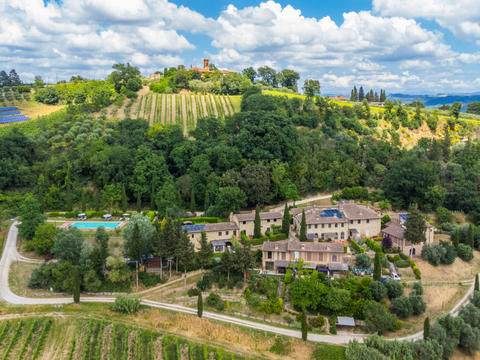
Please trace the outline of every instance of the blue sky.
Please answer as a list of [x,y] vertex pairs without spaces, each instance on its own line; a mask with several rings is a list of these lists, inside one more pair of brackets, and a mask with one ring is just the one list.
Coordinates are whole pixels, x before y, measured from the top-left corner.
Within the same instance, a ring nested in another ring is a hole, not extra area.
[[312,78],[320,80],[323,94],[347,94],[354,84],[370,88],[386,88],[387,92],[424,93],[459,93],[480,92],[480,3],[476,0],[372,0],[266,1],[132,0],[5,0],[0,3],[0,14],[4,15],[0,24],[0,69],[16,69],[27,82],[38,74],[50,81],[66,79],[75,74],[102,79],[110,72],[112,63],[128,61],[139,67],[144,75],[164,68],[181,64],[198,66],[206,56],[219,67],[239,71],[248,66],[270,66],[276,69],[291,68],[301,73],[302,80]]

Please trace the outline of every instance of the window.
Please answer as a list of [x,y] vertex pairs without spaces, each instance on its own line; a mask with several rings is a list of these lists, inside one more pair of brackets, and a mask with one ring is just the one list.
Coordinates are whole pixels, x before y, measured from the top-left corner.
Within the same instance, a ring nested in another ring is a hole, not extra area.
[[353,220],[352,221],[351,219],[350,224],[353,224]]
[[331,228],[331,224],[328,224],[328,227]]
[[332,256],[332,262],[336,262],[337,260],[337,255],[335,254],[333,255]]
[[324,228],[325,223],[324,225],[323,223],[321,227]]
[[246,223],[246,221],[243,221],[244,226]]
[[335,228],[339,227],[338,226],[337,222],[336,224],[335,222]]
[[281,254],[282,260],[286,260],[286,253],[284,252]]
[[309,223],[308,228],[309,229],[311,229],[311,225]]
[[307,261],[311,261],[311,253],[309,252],[307,252]]
[[233,232],[233,236],[234,234],[236,237],[237,233],[236,235],[236,230],[234,230]]
[[368,218],[366,221],[367,225],[370,221]]
[[267,253],[267,257],[268,259],[272,259],[272,251],[268,251]]
[[191,234],[191,238],[193,239],[194,238],[194,234]]
[[344,239],[345,237],[345,233],[343,232],[341,232],[341,239]]
[[221,236],[222,234],[222,232],[218,232],[218,235]]
[[358,220],[358,224],[361,224],[361,220]]
[[227,231],[226,230],[225,235],[228,235],[229,233],[229,231]]
[[299,253],[300,252],[296,251],[294,253],[294,260],[298,260],[299,258]]
[[342,223],[341,225],[342,229],[344,227],[344,223]]
[[267,219],[267,222],[270,223],[270,219]]
[[277,222],[277,219],[272,220],[275,222]]
[[324,233],[321,234],[321,239],[324,240]]

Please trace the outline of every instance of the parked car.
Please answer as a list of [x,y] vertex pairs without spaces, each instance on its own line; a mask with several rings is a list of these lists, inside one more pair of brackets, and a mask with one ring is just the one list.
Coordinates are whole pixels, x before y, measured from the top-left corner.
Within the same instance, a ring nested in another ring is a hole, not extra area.
[[396,281],[401,281],[401,277],[397,274],[396,273],[392,273],[390,276],[390,278]]

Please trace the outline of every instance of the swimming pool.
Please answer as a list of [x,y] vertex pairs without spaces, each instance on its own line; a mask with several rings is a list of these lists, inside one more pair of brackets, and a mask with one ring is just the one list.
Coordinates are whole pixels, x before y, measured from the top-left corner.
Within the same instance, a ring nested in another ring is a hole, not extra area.
[[120,222],[76,222],[70,225],[73,227],[77,228],[81,230],[95,230],[100,227],[104,227],[107,230],[112,230],[118,227],[124,223]]

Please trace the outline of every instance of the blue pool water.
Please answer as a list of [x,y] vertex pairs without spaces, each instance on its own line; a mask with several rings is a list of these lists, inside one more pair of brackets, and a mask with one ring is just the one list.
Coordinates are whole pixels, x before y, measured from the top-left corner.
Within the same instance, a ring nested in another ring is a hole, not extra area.
[[122,222],[76,222],[71,225],[71,226],[76,228],[81,229],[95,230],[100,227],[104,227],[106,229],[114,229],[118,227],[121,223]]

